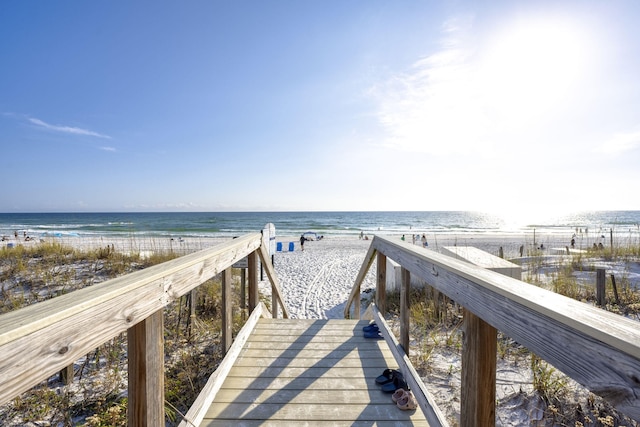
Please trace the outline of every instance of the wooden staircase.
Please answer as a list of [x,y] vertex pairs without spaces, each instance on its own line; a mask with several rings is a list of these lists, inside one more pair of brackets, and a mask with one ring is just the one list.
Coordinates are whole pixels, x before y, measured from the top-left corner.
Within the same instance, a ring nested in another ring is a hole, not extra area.
[[369,322],[343,319],[321,320],[274,319],[260,318],[245,342],[208,408],[200,426],[226,426],[231,425],[254,426],[361,426],[429,426],[420,408],[403,412],[392,402],[390,394],[383,393],[374,380],[384,369],[399,367],[385,341],[364,338],[362,328]]

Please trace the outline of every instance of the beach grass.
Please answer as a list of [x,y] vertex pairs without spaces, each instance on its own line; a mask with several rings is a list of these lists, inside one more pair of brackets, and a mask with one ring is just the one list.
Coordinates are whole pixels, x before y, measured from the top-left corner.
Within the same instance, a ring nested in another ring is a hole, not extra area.
[[[621,415],[602,399],[588,392],[545,361],[535,355],[518,343],[498,332],[498,357],[507,372],[515,366],[529,365],[529,385],[520,387],[520,392],[528,395],[529,401],[539,401],[549,425],[619,425],[638,426],[636,422]],[[409,300],[411,329],[410,333],[411,357],[412,362],[422,377],[446,384],[451,396],[459,393],[459,383],[453,377],[459,374],[459,365],[438,366],[435,360],[458,360],[462,343],[462,312],[459,306],[428,287],[421,289],[411,288]],[[590,251],[569,256],[549,257],[542,251],[536,249],[537,256],[528,257],[523,276],[525,281],[577,300],[592,304],[596,304],[595,271],[604,261],[621,263],[638,262],[638,246],[620,249]],[[640,291],[631,286],[627,274],[623,273],[616,276],[618,300],[614,298],[611,274],[607,277],[606,290],[606,304],[603,309],[640,320]],[[388,317],[395,331],[399,333],[400,298],[398,291],[387,294]],[[593,277],[593,283],[587,284],[578,280],[575,273],[585,273]],[[459,424],[455,416],[447,419],[453,427]]]
[[[17,397],[10,403],[0,407],[0,425],[23,425],[27,423],[55,425],[126,426],[126,386],[126,334],[120,334],[74,364],[74,381],[69,385],[62,384],[56,376]],[[89,249],[79,249],[53,242],[46,242],[35,245],[0,249],[0,280],[3,300],[0,313],[7,312],[112,278],[172,259],[178,256],[175,252],[159,250],[144,254],[135,251],[123,253],[106,246]],[[166,357],[165,392],[165,409],[168,426],[179,422],[223,357],[220,345],[221,315],[221,279],[216,277],[202,284],[196,294],[196,319],[190,317],[188,308],[189,300],[185,295],[165,308],[165,353]],[[243,313],[237,307],[233,314],[233,329],[236,334],[244,322]],[[235,276],[232,284],[233,306],[239,307],[239,277]]]

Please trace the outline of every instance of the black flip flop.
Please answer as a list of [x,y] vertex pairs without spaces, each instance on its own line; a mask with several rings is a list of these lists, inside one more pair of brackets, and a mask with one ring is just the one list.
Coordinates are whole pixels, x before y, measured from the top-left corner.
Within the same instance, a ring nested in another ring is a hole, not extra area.
[[386,393],[394,393],[397,389],[401,388],[409,392],[409,388],[402,374],[403,373],[398,372],[399,375],[394,375],[393,381],[382,385],[381,390]]
[[379,328],[376,323],[372,323],[362,328],[363,330],[363,332],[378,331],[379,329]]
[[385,369],[382,374],[375,379],[375,382],[380,385],[386,384],[393,381],[394,373],[398,371],[390,369]]

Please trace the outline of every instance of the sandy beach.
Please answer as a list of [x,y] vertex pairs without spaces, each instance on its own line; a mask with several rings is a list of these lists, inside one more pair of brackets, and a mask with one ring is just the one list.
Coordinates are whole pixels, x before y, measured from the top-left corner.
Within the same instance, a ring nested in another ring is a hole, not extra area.
[[[278,236],[276,240],[284,250],[273,253],[274,265],[291,318],[342,318],[345,304],[371,242],[353,235],[337,237],[329,236],[319,240],[305,242],[303,252],[300,247],[299,236]],[[437,251],[446,246],[474,246],[496,256],[502,250],[505,258],[523,262],[523,278],[527,270],[526,258],[534,250],[551,258],[558,258],[554,253],[570,245],[571,231],[566,233],[538,235],[534,243],[533,234],[461,234],[445,233],[427,236],[428,247],[424,249]],[[544,407],[532,391],[531,370],[527,364],[515,364],[511,361],[499,360],[497,375],[497,396],[498,402],[496,426],[537,425],[544,416]],[[97,238],[66,237],[45,239],[81,249],[95,249],[109,246],[117,251],[139,253],[143,255],[171,250],[180,254],[184,254],[208,248],[230,240],[221,238]],[[430,355],[430,369],[423,379],[443,412],[451,419],[459,412],[459,401],[450,397],[459,395],[460,379],[460,353],[445,348]],[[640,283],[640,265],[636,262],[631,265],[605,264],[608,271],[627,275],[631,284],[637,287]],[[602,236],[586,236],[577,234],[575,249],[589,249]],[[375,267],[371,267],[362,287],[363,292],[375,289]],[[1,242],[5,244],[30,246],[40,244],[40,239]],[[588,392],[575,384],[571,384],[577,399],[586,399]],[[265,281],[260,283],[261,291],[270,295],[270,285]],[[413,243],[412,236],[404,235],[405,242]],[[402,235],[387,236],[401,241]],[[594,281],[591,277],[583,277],[587,283]],[[422,247],[419,237],[414,244]],[[293,251],[289,251],[290,243],[293,243]]]

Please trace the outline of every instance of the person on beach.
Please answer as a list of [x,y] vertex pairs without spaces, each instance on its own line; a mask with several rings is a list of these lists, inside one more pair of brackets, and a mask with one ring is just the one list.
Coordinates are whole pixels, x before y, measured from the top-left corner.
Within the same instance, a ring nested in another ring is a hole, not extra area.
[[306,237],[305,239],[304,235],[301,235],[300,240],[300,246],[302,251],[304,251],[304,242],[306,241]]
[[361,231],[360,234],[360,240],[362,240],[364,236],[363,231]]
[[421,238],[422,245],[426,248],[428,245],[427,238],[426,240],[426,236],[424,233]]

